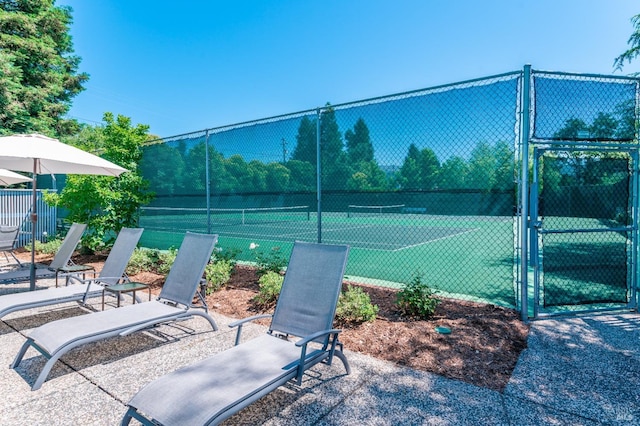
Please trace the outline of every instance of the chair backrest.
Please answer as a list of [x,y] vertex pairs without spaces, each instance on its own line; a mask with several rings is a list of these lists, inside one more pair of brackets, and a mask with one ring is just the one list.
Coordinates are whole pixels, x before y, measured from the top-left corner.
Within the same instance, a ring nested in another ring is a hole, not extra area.
[[9,226],[3,225],[5,226],[0,226],[0,251],[9,251],[13,249],[18,236],[20,230],[20,226]]
[[349,250],[349,246],[343,245],[332,245],[301,242],[297,241],[294,245],[273,317],[270,330],[297,336],[306,336],[318,331],[331,329],[340,293]]
[[100,282],[111,285],[116,284],[124,274],[127,265],[136,247],[143,232],[143,228],[122,228],[119,233],[99,275]]
[[73,223],[69,230],[59,249],[48,267],[54,269],[62,268],[67,265],[83,234],[87,226],[86,224]]
[[215,245],[217,241],[218,236],[214,234],[199,234],[187,232],[179,249],[175,260],[160,293],[159,298],[175,302],[187,306],[191,305],[207,264],[210,259]]

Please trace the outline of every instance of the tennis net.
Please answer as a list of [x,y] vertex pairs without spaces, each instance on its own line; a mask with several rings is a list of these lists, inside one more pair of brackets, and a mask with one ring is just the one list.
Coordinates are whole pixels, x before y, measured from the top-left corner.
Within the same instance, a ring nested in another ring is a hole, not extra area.
[[375,205],[370,206],[356,205],[349,205],[347,211],[347,217],[353,217],[357,216],[361,217],[372,216],[378,216],[386,214],[395,214],[402,213],[403,209],[406,206],[403,204],[396,205]]

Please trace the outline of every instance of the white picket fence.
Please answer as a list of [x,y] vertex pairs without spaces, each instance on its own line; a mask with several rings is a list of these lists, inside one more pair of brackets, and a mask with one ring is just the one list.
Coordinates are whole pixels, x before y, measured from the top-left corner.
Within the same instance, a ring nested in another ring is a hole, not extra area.
[[[17,226],[21,226],[21,231],[18,238],[17,247],[21,247],[30,242],[32,233],[32,223],[30,220],[33,193],[31,189],[0,189],[0,225]],[[36,239],[43,241],[48,236],[52,237],[56,235],[57,227],[57,208],[47,205],[42,198],[42,191],[37,189],[37,206],[38,220],[36,226]]]

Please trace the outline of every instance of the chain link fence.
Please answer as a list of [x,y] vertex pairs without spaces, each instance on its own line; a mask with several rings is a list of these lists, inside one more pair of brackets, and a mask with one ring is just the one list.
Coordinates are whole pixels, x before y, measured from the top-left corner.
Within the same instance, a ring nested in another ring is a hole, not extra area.
[[631,308],[636,306],[637,275],[638,143],[637,133],[638,111],[638,83],[636,79],[618,77],[538,72],[534,75],[534,127],[531,132],[533,181],[535,231],[533,235],[535,246],[536,300],[534,305],[537,311],[570,311],[592,309]]
[[[534,74],[531,93],[524,93],[522,71],[340,105],[331,106],[161,139],[146,146],[141,170],[157,196],[151,204],[141,209],[140,225],[144,227],[143,245],[163,249],[178,245],[185,231],[218,233],[220,247],[246,262],[270,256],[287,258],[294,240],[349,244],[352,248],[346,274],[353,281],[397,287],[418,275],[442,295],[515,307],[519,305],[523,279],[519,266],[523,251],[522,195],[530,191],[522,185],[522,166],[526,164],[526,175],[533,174],[531,146],[547,147],[551,141],[601,141],[610,114],[617,120],[613,143],[635,141],[636,80],[599,81],[585,76]],[[552,190],[551,177],[545,174],[545,208],[560,216],[626,215],[628,209],[608,195],[595,212],[586,201],[595,194],[606,194],[598,186],[572,190],[561,185]],[[523,130],[524,99],[532,94],[531,131]],[[596,112],[588,93],[603,93]],[[570,191],[573,205],[551,200],[563,200]],[[612,191],[624,181],[606,181]],[[560,163],[554,169],[576,175]],[[532,145],[522,140],[527,133]],[[559,156],[550,156],[547,166]],[[610,170],[626,167],[618,163]]]

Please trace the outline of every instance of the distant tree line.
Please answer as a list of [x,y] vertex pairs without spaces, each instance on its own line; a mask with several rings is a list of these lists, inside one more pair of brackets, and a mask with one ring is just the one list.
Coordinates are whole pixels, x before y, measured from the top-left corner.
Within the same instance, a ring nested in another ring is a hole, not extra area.
[[[507,142],[479,142],[473,150],[468,160],[455,155],[442,163],[431,148],[419,149],[414,143],[410,144],[401,166],[382,168],[377,162],[368,126],[362,118],[342,134],[337,123],[334,110],[329,105],[323,112],[320,124],[322,190],[371,191],[421,191],[463,189],[485,191],[514,189],[514,150]],[[296,136],[296,144],[289,159],[283,162],[246,161],[239,153],[226,158],[212,146],[208,145],[210,192],[220,194],[274,192],[311,192],[316,190],[317,152],[317,121],[306,116],[301,119]],[[163,143],[146,146],[140,169],[144,177],[151,182],[153,191],[159,195],[186,194],[200,194],[206,192],[205,147],[204,141],[188,149],[185,140],[173,146]]]

